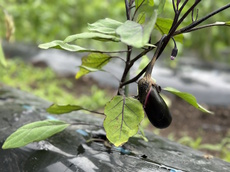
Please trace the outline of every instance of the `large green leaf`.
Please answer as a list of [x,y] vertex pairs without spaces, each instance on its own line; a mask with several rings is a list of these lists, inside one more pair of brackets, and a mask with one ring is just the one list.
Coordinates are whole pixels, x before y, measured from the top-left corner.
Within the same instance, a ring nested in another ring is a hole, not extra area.
[[125,43],[125,44],[139,48],[143,47],[144,46],[148,43],[152,30],[154,27],[156,21],[157,15],[157,11],[154,11],[154,12],[150,19],[143,25],[140,24],[129,20],[127,21],[119,27],[117,28],[116,32],[121,38],[121,42]]
[[169,87],[165,87],[167,88],[164,88],[164,90],[176,95],[184,100],[199,110],[203,112],[212,114],[214,113],[206,109],[199,104],[198,104],[196,99],[192,94],[184,92],[180,92],[179,90]]
[[58,40],[56,40],[54,41],[42,44],[39,45],[39,48],[43,49],[47,49],[52,48],[61,49],[74,52],[93,52],[96,50],[90,49],[86,49],[82,47],[79,46],[66,43],[64,41]]
[[80,70],[78,71],[76,75],[76,79],[78,79],[83,76],[91,72],[97,71],[102,69],[102,67],[106,65],[109,61],[112,58],[109,55],[101,53],[91,53],[88,55],[83,57],[82,60],[82,65],[80,66]]
[[120,40],[120,38],[114,35],[109,35],[101,33],[93,32],[85,32],[83,33],[77,34],[68,36],[64,41],[64,42],[68,43],[74,41],[76,41],[78,39],[93,39],[101,41],[112,41],[119,42]]
[[[173,21],[172,19],[164,18],[157,18],[156,25],[155,23],[155,28],[161,32],[163,34],[161,35],[168,34],[169,31],[172,25]],[[184,38],[182,34],[175,36],[174,39],[179,42],[183,43],[183,38]]]
[[0,65],[3,65],[1,66],[6,67],[7,65],[3,51],[1,43],[1,40],[0,43]]
[[48,109],[47,107],[46,111],[52,114],[62,114],[69,113],[73,111],[83,110],[84,108],[80,106],[76,105],[60,105],[55,104],[51,105]]
[[106,104],[104,112],[105,112],[106,117],[104,121],[104,126],[108,140],[114,144],[115,146],[119,146],[123,144],[128,141],[129,138],[135,135],[138,131],[138,127],[141,121],[144,117],[144,111],[141,103],[137,100],[131,97],[115,96],[111,101]]
[[118,21],[108,18],[103,19],[99,20],[94,23],[90,24],[88,24],[88,29],[89,31],[98,32],[106,34],[116,34],[115,30],[121,25],[122,25],[122,23]]
[[4,143],[2,147],[4,149],[15,148],[24,146],[30,143],[40,141],[45,139],[53,135],[62,131],[70,125],[62,121],[52,120],[48,120],[44,121],[40,121],[27,124],[21,127],[9,136]]

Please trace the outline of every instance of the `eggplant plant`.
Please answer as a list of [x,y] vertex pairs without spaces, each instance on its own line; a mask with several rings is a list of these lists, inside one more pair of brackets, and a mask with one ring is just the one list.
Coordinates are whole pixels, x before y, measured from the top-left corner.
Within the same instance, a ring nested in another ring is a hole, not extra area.
[[[195,97],[188,93],[179,91],[170,87],[162,88],[156,83],[152,77],[152,72],[154,65],[161,56],[170,41],[175,45],[172,49],[172,53],[168,55],[173,61],[176,58],[178,50],[176,44],[184,39],[183,35],[190,32],[215,26],[230,26],[230,22],[222,21],[207,24],[203,24],[203,22],[215,15],[229,8],[230,3],[213,11],[204,16],[198,17],[197,9],[202,0],[172,0],[171,2],[164,0],[157,1],[151,0],[124,0],[124,7],[126,10],[126,21],[119,21],[108,18],[102,19],[88,25],[88,32],[76,34],[69,36],[64,40],[58,40],[38,45],[43,49],[55,48],[78,53],[87,52],[88,54],[82,58],[82,63],[76,75],[76,79],[84,76],[91,72],[106,71],[102,68],[114,58],[122,60],[125,64],[121,78],[119,80],[119,85],[117,89],[117,93],[105,106],[103,113],[92,110],[76,105],[62,105],[54,104],[47,109],[47,112],[54,114],[62,114],[74,111],[85,110],[93,113],[97,113],[105,116],[103,125],[105,130],[107,139],[116,146],[122,145],[138,132],[141,122],[146,114],[150,122],[157,128],[166,128],[171,124],[173,117],[160,93],[163,90],[171,93],[183,99],[193,106],[202,111],[208,113],[212,113],[198,104]],[[3,149],[21,147],[33,142],[42,140],[62,131],[71,125],[77,125],[61,121],[44,120],[24,125],[8,137],[3,146]],[[80,39],[90,39],[104,42],[109,41],[115,44],[125,44],[127,48],[115,51],[94,49],[86,47],[82,47],[76,44]],[[132,76],[130,71],[138,60],[144,58],[148,52],[152,52],[153,56],[148,64],[146,64],[138,74]],[[163,18],[161,15],[168,12],[164,10],[165,3],[171,3],[171,8],[174,12],[173,18]],[[136,96],[129,95],[128,86],[132,83],[137,83],[138,92]],[[183,21],[191,16],[190,24],[186,25]],[[139,54],[134,54],[133,51],[137,52],[138,49]]]

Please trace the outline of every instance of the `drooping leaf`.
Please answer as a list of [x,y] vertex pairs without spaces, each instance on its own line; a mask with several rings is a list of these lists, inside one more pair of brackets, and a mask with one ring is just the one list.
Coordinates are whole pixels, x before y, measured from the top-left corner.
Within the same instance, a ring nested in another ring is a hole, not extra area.
[[118,21],[108,18],[103,19],[99,20],[94,23],[90,24],[88,24],[88,30],[93,32],[97,32],[107,34],[116,34],[115,30],[121,25],[122,25],[122,23]]
[[48,108],[45,110],[49,113],[54,114],[62,114],[69,113],[73,111],[83,110],[84,108],[80,106],[76,105],[60,105],[54,104],[52,105]]
[[40,121],[27,124],[21,127],[9,136],[4,143],[2,147],[4,149],[15,148],[24,146],[30,143],[40,141],[46,139],[51,136],[62,131],[67,128],[70,124],[67,123],[62,121],[52,120],[48,120],[44,121]]
[[[161,32],[163,36],[163,34],[168,34],[169,31],[172,25],[173,21],[172,19],[164,18],[159,18],[158,16],[155,26],[155,28]],[[174,39],[179,42],[183,43],[183,34],[182,34],[175,36]]]
[[119,27],[117,28],[116,32],[121,38],[121,42],[125,43],[125,44],[139,48],[143,47],[144,46],[148,43],[152,30],[154,27],[156,20],[157,16],[157,12],[155,10],[154,12],[150,19],[142,25],[133,21],[127,20],[129,21],[127,21]]
[[161,14],[163,11],[166,1],[167,0],[160,0],[158,7],[158,14]]
[[151,17],[149,19],[145,19],[145,22],[143,26],[144,26],[144,29],[143,42],[144,45],[147,44],[150,38],[150,36],[152,32],[152,31],[154,28],[157,18],[157,10],[153,10],[155,11],[153,12]]
[[115,146],[119,146],[123,144],[128,141],[129,138],[135,135],[138,131],[138,127],[141,121],[144,117],[144,111],[142,107],[142,104],[137,100],[131,97],[115,96],[111,101],[106,104],[104,112],[105,112],[106,117],[104,121],[104,126],[106,133],[107,137]]
[[78,71],[76,75],[76,79],[78,79],[83,76],[91,72],[97,71],[102,69],[102,67],[106,65],[109,61],[112,58],[109,55],[100,53],[92,53],[88,55],[83,57],[82,60],[82,65],[80,66],[80,70]]
[[214,113],[206,109],[199,104],[198,104],[196,99],[192,94],[184,92],[180,92],[179,90],[169,87],[165,87],[167,88],[164,88],[164,90],[176,95],[184,100],[199,110],[203,112],[212,114]]
[[39,48],[43,49],[47,49],[52,48],[61,49],[74,52],[93,52],[96,50],[90,49],[86,49],[82,47],[79,46],[66,43],[64,41],[58,40],[56,40],[54,41],[42,44],[39,45]]
[[1,66],[6,67],[7,65],[3,51],[1,43],[1,40],[0,43],[0,65],[3,65]]
[[120,38],[114,35],[109,35],[101,33],[93,32],[85,32],[83,33],[77,34],[68,36],[64,41],[64,42],[68,43],[74,41],[76,41],[78,39],[93,39],[101,41],[110,41],[119,42],[120,40]]

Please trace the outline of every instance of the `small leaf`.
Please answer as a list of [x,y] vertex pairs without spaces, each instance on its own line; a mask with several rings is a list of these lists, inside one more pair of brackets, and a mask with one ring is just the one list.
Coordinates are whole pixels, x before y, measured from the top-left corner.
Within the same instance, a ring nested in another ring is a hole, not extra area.
[[1,66],[6,67],[7,65],[4,54],[1,43],[1,40],[0,43],[0,65],[3,65]]
[[51,120],[47,120],[45,121],[39,121],[28,124],[25,125],[21,127],[9,136],[4,143],[2,147],[4,149],[15,148],[24,146],[30,143],[40,141],[46,139],[51,136],[62,131],[67,128],[70,124],[68,124],[62,121]]
[[166,1],[167,0],[160,0],[158,7],[158,14],[161,14],[163,11]]
[[198,104],[196,99],[192,94],[184,92],[180,92],[180,91],[170,87],[166,87],[165,89],[164,87],[164,90],[176,95],[184,100],[199,110],[203,112],[212,114],[214,113],[206,109],[199,104]]
[[78,79],[83,76],[91,72],[97,71],[102,69],[102,67],[106,65],[109,61],[112,58],[109,55],[100,53],[92,53],[88,55],[83,57],[82,60],[82,65],[80,66],[80,70],[78,72],[76,76],[76,79]]
[[62,114],[69,113],[73,111],[83,110],[84,108],[80,106],[76,105],[60,105],[54,104],[52,105],[48,108],[45,110],[49,113],[54,114]]
[[144,111],[141,103],[137,100],[131,97],[115,96],[111,101],[106,104],[105,109],[105,113],[106,117],[104,121],[104,126],[108,140],[114,144],[115,146],[119,146],[123,144],[128,141],[129,138],[135,135],[138,131],[138,127],[141,121],[144,117]]
[[156,20],[157,16],[157,12],[155,10],[151,17],[143,26],[140,24],[133,21],[128,20],[123,24],[119,27],[117,28],[116,32],[121,38],[121,42],[122,42],[128,45],[133,46],[137,48],[140,48],[144,46],[148,43],[152,30],[154,27]]
[[106,34],[116,34],[115,30],[121,25],[122,25],[122,23],[118,21],[108,18],[103,19],[99,20],[94,23],[90,24],[88,24],[88,29],[89,31],[98,32]]
[[[156,25],[155,23],[155,28],[160,31],[162,35],[167,34],[168,34],[169,31],[172,25],[173,21],[172,19],[164,18],[157,18]],[[183,43],[183,34],[182,34],[175,36],[174,39],[179,42]]]
[[59,40],[56,40],[54,41],[42,44],[39,45],[39,48],[43,49],[47,49],[52,48],[61,49],[74,52],[91,52],[96,51],[91,49],[86,49],[82,47],[76,45],[72,45]]
[[76,41],[78,39],[93,39],[101,41],[112,41],[119,42],[120,40],[120,38],[114,35],[109,35],[101,33],[91,32],[85,32],[83,33],[77,34],[68,36],[64,41],[64,42],[68,43],[74,41]]

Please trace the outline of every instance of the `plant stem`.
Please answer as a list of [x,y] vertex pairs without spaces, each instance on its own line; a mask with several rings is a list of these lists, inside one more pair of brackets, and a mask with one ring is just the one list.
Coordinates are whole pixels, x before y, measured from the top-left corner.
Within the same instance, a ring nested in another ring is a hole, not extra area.
[[[158,60],[158,58],[164,50],[166,47],[171,38],[171,36],[172,38],[175,32],[178,27],[188,15],[201,1],[202,0],[196,0],[194,4],[190,7],[180,19],[179,21],[172,25],[172,26],[162,45],[157,58]],[[186,0],[183,4],[179,10],[179,11],[178,15],[180,14],[180,13],[183,9],[185,5],[188,1],[189,0]],[[176,15],[175,14],[175,18],[178,17],[178,18],[180,17]],[[175,19],[173,20],[175,21]]]
[[161,39],[158,44],[157,48],[152,59],[148,65],[148,66],[145,73],[145,77],[148,79],[152,78],[151,77],[151,75],[156,59],[158,58],[159,52],[161,48],[162,44],[163,43],[166,36],[167,35],[163,35]]
[[[183,31],[183,33],[186,33],[198,30],[210,27],[217,26],[226,26],[230,27],[230,25],[228,25],[224,22],[217,22],[219,23],[214,23],[201,26],[189,29],[190,30]],[[173,34],[176,35],[181,34],[181,32],[177,31]]]
[[228,4],[210,13],[204,17],[200,19],[185,27],[179,30],[174,33],[175,35],[179,34],[184,33],[189,30],[195,27],[204,21],[213,16],[224,10],[228,8],[230,8],[230,4]]
[[126,14],[127,20],[130,20],[130,15],[129,4],[128,0],[125,0],[125,2]]

